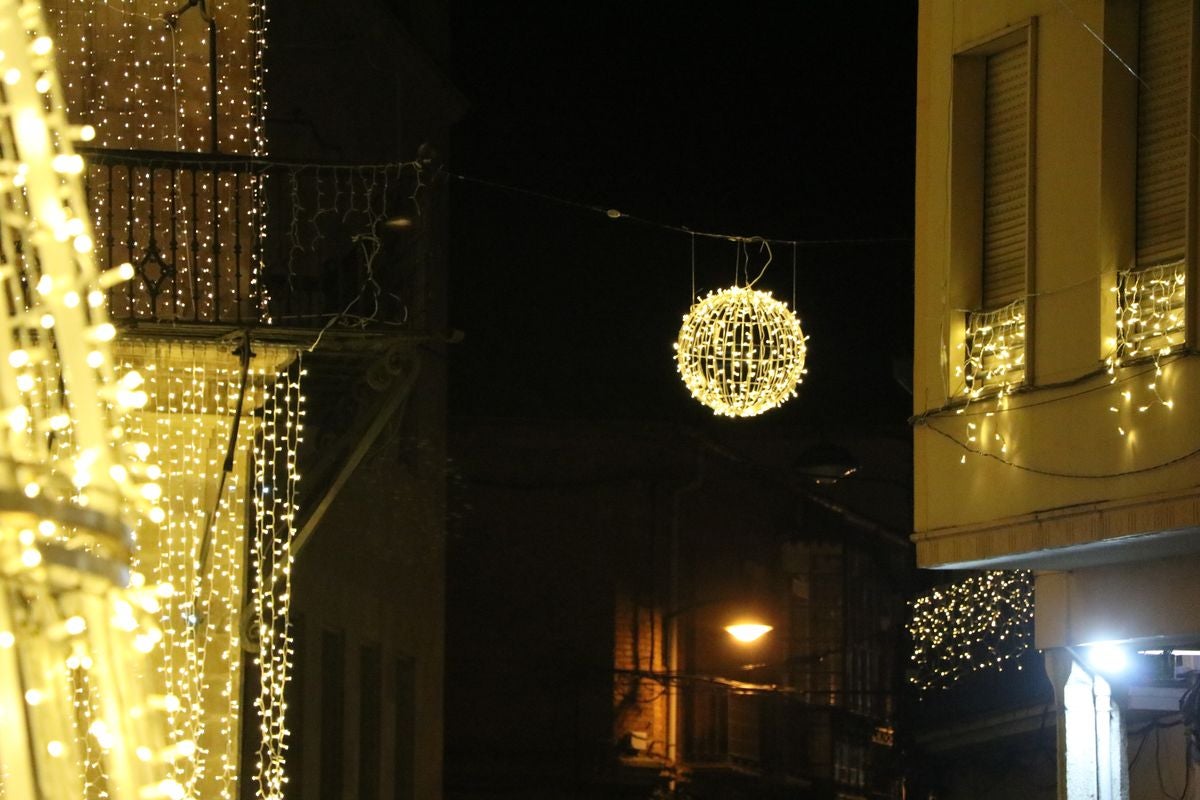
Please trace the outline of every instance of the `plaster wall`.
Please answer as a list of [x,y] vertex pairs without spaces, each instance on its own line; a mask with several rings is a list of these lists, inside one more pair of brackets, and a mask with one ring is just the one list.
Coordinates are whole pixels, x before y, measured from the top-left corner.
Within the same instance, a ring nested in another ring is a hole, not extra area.
[[[1200,405],[1190,400],[1200,392],[1200,361],[1186,354],[1168,356],[1158,376],[1153,363],[1137,362],[1110,375],[1104,369],[1115,331],[1114,292],[1117,271],[1131,265],[1137,81],[1101,44],[1087,27],[1136,64],[1136,5],[1117,2],[956,2],[922,2],[919,22],[914,331],[914,527],[920,565],[933,567],[992,562],[1002,566],[1008,556],[1171,528],[1184,530],[1200,522],[1194,506],[1155,520],[1155,511],[1191,494],[1197,482],[1191,453],[1200,445]],[[1013,30],[1027,30],[1032,49],[1028,316],[1029,383],[1004,400],[982,399],[963,406],[961,378],[955,375],[964,310],[978,306],[978,265],[952,249],[951,215],[958,198],[951,196],[955,122],[955,61]],[[1056,532],[1011,530],[1010,520],[1028,524],[1047,512],[1070,518],[1077,508],[1081,513]],[[1146,501],[1148,516],[1110,514],[1104,504]]]

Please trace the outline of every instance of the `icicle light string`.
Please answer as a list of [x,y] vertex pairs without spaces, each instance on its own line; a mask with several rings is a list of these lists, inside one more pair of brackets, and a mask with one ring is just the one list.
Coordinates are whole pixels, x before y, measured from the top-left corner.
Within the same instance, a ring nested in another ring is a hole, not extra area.
[[922,691],[947,688],[967,675],[990,669],[1002,671],[1008,662],[1016,662],[1016,670],[1024,669],[1019,659],[1032,650],[1034,606],[1032,572],[1020,571],[989,571],[928,591],[911,602],[911,617],[906,626],[913,640],[911,659],[914,668],[910,681]]
[[[1153,363],[1134,372],[1116,376],[1102,384],[1088,387],[1063,395],[1058,395],[1024,403],[1020,405],[1007,405],[1003,408],[970,410],[967,403],[960,401],[924,412],[909,419],[909,424],[913,426],[926,424],[932,420],[954,416],[973,417],[992,416],[1026,410],[1063,401],[1108,389],[1112,385],[1131,381],[1160,369],[1165,369],[1167,364],[1198,355],[1197,351],[1185,350],[1175,350],[1168,356],[1159,357],[1157,368]],[[1073,378],[1055,383],[1024,387],[1014,387],[1005,397],[1010,398],[1023,396],[1029,393],[1072,387],[1110,373],[1106,358],[1104,364],[1089,372]],[[983,405],[978,402],[973,405]]]
[[957,445],[969,454],[980,456],[991,459],[1018,470],[1048,477],[1056,477],[1078,479],[1109,479],[1125,477],[1160,470],[1191,459],[1200,454],[1200,448],[1194,449],[1166,461],[1134,469],[1104,473],[1076,473],[1046,469],[1020,463],[988,451],[983,450],[957,438],[952,434],[939,428],[931,423],[926,423],[927,428]]
[[[1126,384],[1150,374],[1142,400],[1134,397],[1137,385],[1117,391],[1119,398],[1107,410],[1119,416],[1115,434],[1125,438],[1133,429],[1130,414],[1142,415],[1155,409],[1175,410],[1175,398],[1164,396],[1160,385],[1169,362],[1195,354],[1186,350],[1186,263],[1176,262],[1147,268],[1122,270],[1110,291],[1117,295],[1115,335],[1108,343],[1112,350],[1103,360],[1104,368],[1056,386],[1077,384],[1106,373],[1110,378],[1106,384],[1087,387],[1078,391],[1012,407],[1009,397],[1024,388],[1002,383],[994,395],[982,399],[995,401],[988,410],[971,412],[968,408],[977,395],[968,392],[967,404],[954,409],[954,414],[968,417],[994,417],[1005,412],[1032,408],[1103,390],[1116,384]],[[1200,452],[1200,448],[1164,462],[1132,470],[1092,474],[1069,473],[1023,465],[1006,458],[1008,439],[998,428],[989,436],[1000,444],[1001,455],[985,452],[984,445],[987,439],[976,422],[967,422],[963,440],[935,428],[939,434],[959,444],[967,453],[984,455],[1016,468],[1049,476],[1080,478],[1111,478],[1157,470],[1190,458]],[[911,419],[912,424],[925,424],[949,411],[944,408]],[[965,465],[967,457],[965,453],[959,461]],[[1138,363],[1148,365],[1131,371]],[[1055,387],[1039,386],[1039,390]]]

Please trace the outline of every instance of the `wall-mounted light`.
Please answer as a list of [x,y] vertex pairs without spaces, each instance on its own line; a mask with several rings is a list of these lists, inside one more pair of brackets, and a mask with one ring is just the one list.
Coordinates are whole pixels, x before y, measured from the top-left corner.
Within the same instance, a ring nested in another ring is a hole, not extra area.
[[1130,658],[1127,649],[1112,642],[1102,642],[1087,647],[1084,652],[1088,666],[1095,671],[1108,676],[1123,674],[1130,667]]

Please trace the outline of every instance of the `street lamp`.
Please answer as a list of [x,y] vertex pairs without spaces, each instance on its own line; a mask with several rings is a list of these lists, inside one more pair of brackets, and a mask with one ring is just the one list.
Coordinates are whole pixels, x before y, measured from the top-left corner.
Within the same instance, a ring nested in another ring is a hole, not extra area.
[[773,626],[767,624],[755,622],[743,621],[728,625],[724,628],[735,640],[745,643],[750,643],[756,641],[766,634],[773,630]]

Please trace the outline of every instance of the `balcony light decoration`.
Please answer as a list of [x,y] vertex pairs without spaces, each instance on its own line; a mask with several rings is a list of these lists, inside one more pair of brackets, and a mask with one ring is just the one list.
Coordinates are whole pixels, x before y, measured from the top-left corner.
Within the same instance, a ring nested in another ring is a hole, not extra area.
[[1110,375],[1121,363],[1144,357],[1160,357],[1183,345],[1186,337],[1186,261],[1152,267],[1123,271],[1119,274],[1117,285],[1110,290],[1118,294],[1115,347],[1108,361]]
[[987,669],[1003,670],[1006,663],[1016,661],[1016,670],[1024,667],[1017,660],[1031,650],[1033,639],[1033,577],[1030,571],[989,571],[946,586],[935,588],[911,602],[912,616],[906,627],[913,640],[911,682],[923,691],[946,688],[967,675]]
[[720,415],[735,417],[755,416],[778,406],[796,395],[796,388],[805,373],[806,340],[799,320],[786,304],[771,297],[770,293],[736,285],[717,293],[710,293],[685,315],[675,346],[677,370],[694,398]]
[[[89,160],[86,171],[95,228],[122,233],[97,244],[100,262],[132,261],[138,269],[137,279],[110,294],[110,314],[117,318],[175,318],[181,321],[236,322],[254,308],[265,317],[268,299],[261,275],[261,239],[265,232],[265,177],[249,163],[249,157],[265,157],[264,34],[268,22],[264,1],[190,3],[183,0],[47,0],[47,14],[62,40],[60,67],[67,111],[71,119],[86,119],[95,126],[94,146],[109,151],[140,150],[245,156],[248,163],[236,169],[218,169],[202,157],[187,170],[172,170],[166,162],[154,170],[137,169],[133,161],[116,167]],[[210,85],[208,10],[217,19],[216,112]],[[158,230],[158,252],[151,252],[142,238]],[[185,11],[193,5],[201,6],[201,13]],[[176,241],[175,254],[167,240]]]
[[37,0],[0,0],[0,127],[9,132],[0,143],[0,348],[7,369],[0,371],[0,691],[4,735],[0,737],[0,796],[33,800],[183,798],[183,788],[168,776],[171,763],[189,760],[192,742],[167,743],[164,718],[180,701],[162,689],[146,656],[163,638],[153,618],[171,589],[149,585],[131,567],[133,543],[128,524],[137,519],[162,521],[161,490],[144,444],[129,439],[121,418],[147,401],[141,376],[132,372],[116,378],[110,349],[115,330],[107,317],[104,290],[130,277],[129,264],[101,273],[92,259],[93,242],[81,179],[82,161],[72,148],[91,131],[67,124],[51,41]]
[[1117,295],[1115,335],[1109,342],[1112,349],[1106,361],[1110,383],[1117,383],[1117,369],[1143,359],[1151,362],[1153,371],[1145,386],[1128,386],[1120,391],[1121,399],[1108,409],[1117,416],[1116,432],[1124,438],[1133,428],[1132,411],[1140,415],[1160,406],[1170,410],[1175,406],[1174,398],[1164,398],[1159,385],[1164,372],[1163,358],[1186,344],[1186,262],[1180,262],[1122,271],[1118,274],[1117,283],[1109,290]]
[[[304,399],[299,392],[303,371],[290,348],[254,342],[252,359],[243,366],[226,349],[208,342],[127,342],[120,347],[121,369],[142,371],[147,399],[142,412],[126,419],[126,429],[146,443],[152,459],[163,466],[161,502],[167,512],[161,522],[145,521],[138,527],[140,569],[174,590],[162,603],[158,621],[163,631],[162,678],[179,703],[168,715],[171,742],[197,742],[195,758],[172,765],[171,776],[190,797],[239,798],[240,735],[245,720],[257,720],[261,753],[249,770],[259,798],[282,798],[285,737],[283,694],[291,663],[291,639],[289,622],[291,555],[299,477],[295,460],[303,425]],[[242,709],[243,649],[250,650],[260,673],[259,690],[250,708]],[[233,450],[228,450],[239,405],[242,417]],[[251,629],[243,628],[242,608],[253,608]],[[231,456],[232,467],[221,484],[222,459]]]
[[955,372],[963,381],[962,393],[971,401],[987,394],[1005,395],[1015,386],[1023,383],[1025,375],[1025,352],[1026,316],[1025,301],[1021,299],[995,310],[968,313],[964,347],[965,357],[961,366]]

